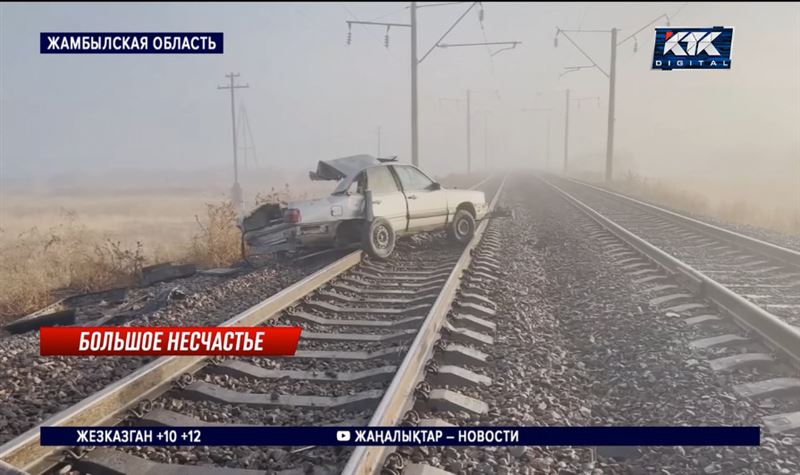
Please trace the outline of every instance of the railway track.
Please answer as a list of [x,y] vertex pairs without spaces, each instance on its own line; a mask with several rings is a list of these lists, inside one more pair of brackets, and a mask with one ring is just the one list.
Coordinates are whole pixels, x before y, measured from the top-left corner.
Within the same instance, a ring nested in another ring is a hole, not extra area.
[[[800,428],[800,379],[796,376],[800,363],[800,269],[800,252],[788,249],[702,222],[611,191],[571,179],[545,178],[544,182],[596,222],[599,228],[588,230],[589,237],[600,242],[607,256],[623,269],[649,296],[651,305],[676,318],[682,318],[689,332],[699,336],[689,344],[699,355],[706,357],[706,364],[721,374],[737,374],[732,390],[741,397],[751,398],[783,410],[762,418],[763,427],[770,433],[776,434]],[[755,367],[760,373],[745,373]]]
[[[484,406],[449,389],[464,384],[486,384],[486,378],[456,365],[479,363],[484,356],[476,347],[492,339],[482,333],[493,328],[484,318],[493,314],[492,304],[480,294],[480,282],[493,279],[498,267],[491,254],[496,247],[488,221],[480,223],[472,243],[459,250],[438,239],[400,260],[377,262],[363,258],[360,251],[351,253],[231,319],[220,326],[299,325],[304,329],[294,358],[248,358],[162,357],[0,446],[0,462],[31,473],[160,473],[189,474],[220,473],[240,474],[261,473],[374,473],[380,470],[390,451],[384,447],[359,447],[354,450],[329,447],[262,448],[154,447],[99,448],[91,450],[39,446],[39,427],[73,425],[98,426],[122,425],[175,426],[223,425],[397,425],[416,402],[436,408],[482,411]],[[429,383],[418,386],[432,368],[429,362],[436,354],[438,379],[445,390]],[[497,204],[504,182],[496,178],[491,208]],[[474,187],[489,187],[486,179]],[[388,462],[397,467],[397,455]]]

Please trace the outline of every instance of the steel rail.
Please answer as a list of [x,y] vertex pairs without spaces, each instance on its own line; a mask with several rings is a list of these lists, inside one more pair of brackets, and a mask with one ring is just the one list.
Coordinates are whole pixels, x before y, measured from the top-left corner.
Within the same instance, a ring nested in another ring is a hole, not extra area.
[[[47,456],[57,451],[59,447],[44,447],[39,444],[40,426],[107,425],[126,410],[135,406],[140,400],[154,395],[169,381],[187,372],[193,372],[203,365],[208,356],[166,356],[160,357],[76,404],[58,413],[15,438],[0,447],[0,460],[22,469],[30,471],[38,465],[44,463]],[[254,326],[268,320],[319,287],[357,264],[361,261],[362,251],[353,252],[222,323],[219,327]]]
[[692,218],[646,202],[582,181],[570,178],[561,177],[565,180],[615,197],[636,206],[661,215],[675,223],[688,227],[695,231],[708,235],[746,249],[754,253],[763,255],[786,263],[796,267],[800,268],[800,252],[777,245],[749,236]]
[[[432,356],[436,341],[462,280],[462,275],[472,261],[473,250],[477,247],[488,224],[488,219],[480,223],[471,241],[465,248],[421,326],[412,344],[368,424],[370,426],[396,426],[401,420],[405,412],[412,404],[412,396],[417,383],[424,377],[426,363]],[[384,446],[357,446],[342,471],[342,475],[373,474],[380,472],[384,458],[395,448]],[[496,206],[505,183],[504,177],[489,206],[489,212]]]
[[696,293],[707,298],[733,317],[735,322],[747,330],[755,333],[765,340],[767,344],[789,358],[793,365],[800,368],[800,329],[789,324],[739,295],[713,279],[648,242],[614,222],[551,182],[544,179],[539,179],[559,193],[569,202],[611,233],[648,258],[670,275],[681,281],[690,285]]
[[[209,357],[203,356],[167,356],[158,358],[79,402],[41,422],[15,438],[0,446],[0,474],[7,465],[27,472],[47,468],[50,457],[64,447],[44,447],[39,444],[40,426],[67,426],[108,425],[120,420],[126,411],[133,408],[143,399],[150,398],[164,392],[166,384],[185,373],[193,373],[205,365]],[[224,322],[218,326],[255,326],[273,318],[279,313],[328,282],[361,262],[362,251],[356,250]],[[478,188],[494,177],[489,176],[468,188]]]

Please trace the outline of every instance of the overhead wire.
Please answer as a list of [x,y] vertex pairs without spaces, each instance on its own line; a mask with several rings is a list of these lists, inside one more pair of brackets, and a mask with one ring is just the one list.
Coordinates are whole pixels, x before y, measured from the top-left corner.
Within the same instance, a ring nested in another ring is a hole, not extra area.
[[[479,2],[480,10],[478,10],[478,15],[479,23],[485,44],[489,42],[486,34],[484,22],[484,7],[482,2]],[[494,74],[494,67],[493,54],[489,45],[486,45],[486,50],[489,56],[491,71]]]
[[[356,21],[362,21],[343,3],[338,4]],[[380,39],[382,45],[384,45],[385,39],[374,35],[376,34],[364,25],[360,25],[361,28],[369,34],[375,37]],[[386,49],[389,54],[393,57],[395,57],[394,53],[387,46]]]

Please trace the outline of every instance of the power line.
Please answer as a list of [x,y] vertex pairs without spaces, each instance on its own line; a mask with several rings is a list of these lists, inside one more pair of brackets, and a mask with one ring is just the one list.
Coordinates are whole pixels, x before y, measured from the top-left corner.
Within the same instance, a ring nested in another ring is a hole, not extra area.
[[235,84],[235,78],[239,78],[240,74],[231,72],[232,73],[224,75],[230,80],[230,85],[226,86],[219,86],[216,88],[230,90],[232,129],[234,177],[234,182],[231,191],[231,199],[240,214],[243,212],[243,193],[238,178],[237,138],[236,127],[235,99],[234,94],[235,89],[249,88],[249,84],[241,85]]
[[[377,36],[371,31],[363,25],[372,24],[378,24],[378,22],[371,21],[365,22],[360,21],[358,17],[344,4],[340,4],[345,11],[355,20],[353,23],[362,25],[362,29],[372,36],[380,40],[380,37]],[[350,24],[348,21],[348,39],[347,44],[350,45],[351,37]],[[394,54],[388,48],[388,44],[386,43],[384,37],[384,43],[389,54],[394,58]]]
[[[616,68],[616,59],[618,47],[629,40],[634,39],[637,34],[665,17],[669,25],[669,18],[668,14],[662,14],[619,42],[616,37],[619,29],[615,27],[610,30],[566,30],[558,27],[554,39],[554,46],[557,47],[559,35],[563,36],[591,62],[593,66],[605,75],[609,80],[608,119],[606,148],[605,181],[610,182],[613,178],[613,162],[614,140],[615,114]],[[607,72],[567,34],[569,33],[610,33],[611,48],[609,72]],[[586,66],[571,67],[560,75],[586,68]],[[637,43],[633,50],[637,49]]]
[[405,11],[408,10],[408,6],[406,6],[402,8],[401,9],[390,12],[371,19],[371,21],[376,21]]
[[[419,165],[419,153],[418,104],[418,93],[417,82],[419,66],[436,47],[444,47],[441,43],[446,37],[476,4],[481,2],[473,2],[445,32],[429,50],[419,60],[417,54],[417,8],[441,6],[454,4],[450,2],[417,6],[417,2],[411,1],[409,7],[410,23],[396,23],[359,20],[345,5],[341,5],[357,20],[345,20],[348,27],[347,42],[349,46],[352,41],[352,25],[386,27],[385,45],[388,49],[389,41],[389,32],[392,27],[398,28],[410,28],[411,38],[411,160],[413,165]],[[473,46],[482,45],[486,43],[477,43],[473,44],[449,45],[450,46]],[[497,42],[493,44],[511,44],[512,42]],[[521,42],[514,42],[514,47]]]
[[491,42],[469,43],[455,43],[451,44],[443,43],[436,45],[441,48],[458,47],[473,46],[496,45],[513,45],[515,46],[522,43],[518,41],[507,41],[503,42]]
[[478,2],[473,2],[459,17],[445,32],[437,41],[423,56],[419,61],[421,64],[427,56],[438,46],[439,46],[441,42],[458,24],[469,12]]
[[[484,41],[484,42],[488,43],[488,39],[486,34],[484,22],[484,12],[483,5],[481,2],[480,9],[478,12],[478,19]],[[489,45],[487,43],[486,50],[489,55],[490,64],[491,64],[492,73],[494,73],[494,63],[493,58],[494,54],[493,54]]]

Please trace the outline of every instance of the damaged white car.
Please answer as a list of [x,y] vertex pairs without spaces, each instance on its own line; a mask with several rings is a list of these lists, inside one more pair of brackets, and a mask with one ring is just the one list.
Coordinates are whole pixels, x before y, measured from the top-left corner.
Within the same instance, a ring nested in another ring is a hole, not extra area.
[[476,229],[476,223],[487,215],[488,206],[483,192],[468,190],[448,190],[414,166],[365,155],[356,155],[318,163],[317,172],[310,172],[311,180],[339,180],[332,194],[323,198],[288,203],[286,207],[271,203],[260,206],[243,219],[241,224],[243,245],[248,255],[346,247],[359,242],[368,254],[377,258],[386,258],[392,253],[397,237],[424,231],[446,230],[448,237],[458,243],[468,243]]

